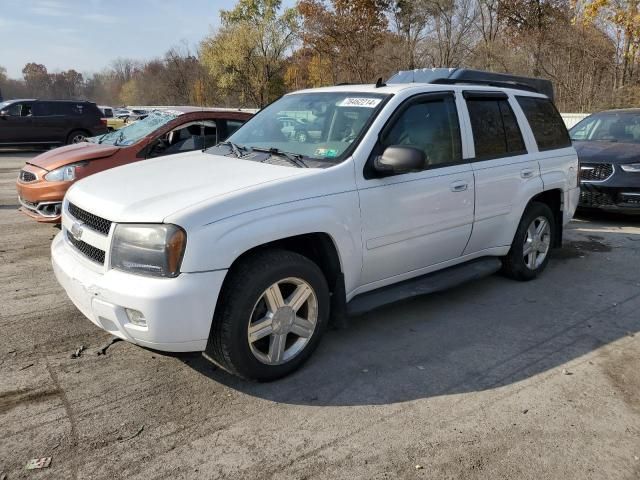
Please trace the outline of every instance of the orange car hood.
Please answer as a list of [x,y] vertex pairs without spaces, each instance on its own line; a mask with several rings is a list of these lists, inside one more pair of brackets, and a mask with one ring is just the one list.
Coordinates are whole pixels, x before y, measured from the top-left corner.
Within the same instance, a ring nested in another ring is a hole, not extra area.
[[27,163],[44,169],[48,171],[73,163],[85,160],[93,160],[108,157],[112,155],[120,149],[116,146],[85,142],[61,147],[48,151],[37,156]]

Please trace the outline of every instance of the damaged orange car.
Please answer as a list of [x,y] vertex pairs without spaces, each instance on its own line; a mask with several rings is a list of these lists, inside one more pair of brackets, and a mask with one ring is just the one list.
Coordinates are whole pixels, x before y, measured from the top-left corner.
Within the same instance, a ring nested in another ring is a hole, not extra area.
[[62,201],[67,190],[75,181],[98,172],[136,161],[195,150],[202,150],[223,141],[251,117],[252,113],[229,110],[206,110],[188,107],[155,111],[145,118],[121,129],[88,139],[84,142],[54,149],[41,154],[27,162],[19,174],[16,184],[21,212],[40,222],[60,223]]

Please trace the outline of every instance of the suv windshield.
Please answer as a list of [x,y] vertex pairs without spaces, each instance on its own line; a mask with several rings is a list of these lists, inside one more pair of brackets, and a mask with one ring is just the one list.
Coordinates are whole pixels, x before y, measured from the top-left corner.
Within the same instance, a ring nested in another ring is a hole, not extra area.
[[633,143],[640,143],[640,113],[619,112],[619,113],[610,112],[608,113],[595,114],[586,118],[573,127],[569,133],[573,141],[597,141],[610,142]]
[[[376,115],[388,95],[357,92],[315,92],[286,95],[260,112],[231,136],[227,141],[238,147],[249,149],[269,149],[317,160],[340,161],[351,144],[358,139],[368,121]],[[220,153],[215,150],[210,153]]]
[[154,111],[145,118],[120,129],[108,133],[101,136],[93,137],[86,140],[95,143],[103,143],[120,146],[132,145],[177,117],[180,114],[177,112],[165,111]]

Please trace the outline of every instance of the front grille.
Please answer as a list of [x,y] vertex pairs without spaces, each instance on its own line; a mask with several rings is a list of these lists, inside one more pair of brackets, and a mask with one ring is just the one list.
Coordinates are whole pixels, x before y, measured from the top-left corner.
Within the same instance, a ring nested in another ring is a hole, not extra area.
[[598,164],[581,164],[580,176],[581,180],[586,181],[602,181],[606,180],[614,174],[614,168],[612,164],[604,163]]
[[19,176],[20,181],[25,182],[31,182],[35,181],[37,177],[34,173],[28,171],[22,170],[21,169]]
[[69,242],[79,251],[84,255],[95,262],[103,265],[105,260],[105,252],[102,250],[86,243],[80,240],[76,240],[67,230],[66,232],[66,236]]
[[90,213],[74,205],[73,203],[69,203],[68,208],[70,214],[74,217],[82,222],[90,228],[106,235],[108,235],[112,222]]
[[595,191],[587,191],[583,190],[580,194],[580,199],[579,204],[582,206],[588,207],[611,206],[615,206],[616,204],[612,197],[606,193]]

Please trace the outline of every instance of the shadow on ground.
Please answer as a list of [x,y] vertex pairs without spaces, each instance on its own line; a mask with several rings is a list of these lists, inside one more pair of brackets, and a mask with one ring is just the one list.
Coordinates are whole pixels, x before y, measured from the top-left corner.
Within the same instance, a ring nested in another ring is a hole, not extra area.
[[[640,290],[637,275],[631,271],[628,278],[620,277],[616,263],[640,259],[640,234],[625,232],[620,219],[598,218],[597,223],[575,222],[563,248],[554,252],[554,260],[541,278],[527,283],[515,282],[497,275],[440,293],[389,306],[351,320],[347,329],[328,331],[318,350],[300,371],[277,382],[261,384],[242,381],[214,367],[199,354],[179,356],[185,363],[213,380],[253,396],[290,404],[323,405],[371,405],[410,401],[421,398],[491,389],[516,382],[563,365],[607,344],[640,331]],[[624,217],[630,226],[638,225],[638,221]],[[587,226],[588,233],[575,233]]]

